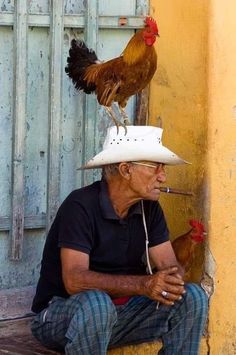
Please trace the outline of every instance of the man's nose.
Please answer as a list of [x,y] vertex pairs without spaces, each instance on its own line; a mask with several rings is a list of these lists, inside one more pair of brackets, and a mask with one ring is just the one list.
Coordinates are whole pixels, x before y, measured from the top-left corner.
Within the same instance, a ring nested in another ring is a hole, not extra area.
[[157,180],[162,183],[164,183],[166,180],[166,173],[164,167],[163,167],[159,168],[159,169],[157,173]]

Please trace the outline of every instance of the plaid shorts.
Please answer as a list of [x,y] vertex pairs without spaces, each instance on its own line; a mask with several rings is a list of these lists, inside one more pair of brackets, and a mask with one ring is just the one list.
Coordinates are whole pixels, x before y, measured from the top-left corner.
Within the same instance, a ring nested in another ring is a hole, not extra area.
[[203,289],[195,284],[187,284],[185,296],[173,306],[160,305],[157,310],[157,303],[146,297],[142,296],[131,297],[125,305],[114,305],[110,297],[104,292],[96,290],[82,292],[66,299],[59,297],[54,297],[47,308],[35,316],[32,325],[32,334],[46,347],[72,355],[105,355],[108,348],[153,341],[161,338],[163,346],[158,354],[173,355],[197,355],[201,338],[208,312],[208,298]]

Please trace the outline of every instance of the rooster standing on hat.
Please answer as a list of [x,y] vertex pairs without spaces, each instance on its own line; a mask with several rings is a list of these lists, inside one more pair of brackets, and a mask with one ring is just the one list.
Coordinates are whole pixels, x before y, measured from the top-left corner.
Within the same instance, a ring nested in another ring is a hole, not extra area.
[[[145,22],[145,27],[141,30],[137,31],[128,43],[121,56],[115,58],[103,63],[98,61],[97,55],[93,50],[89,50],[83,41],[72,40],[68,58],[67,59],[68,64],[65,70],[78,90],[82,90],[87,94],[95,92],[99,104],[104,106],[108,112],[117,127],[117,132],[120,125],[125,126],[128,122],[128,118],[125,109],[129,97],[142,91],[148,85],[156,70],[157,64],[157,55],[154,46],[156,40],[156,36],[159,36],[157,24],[154,19],[150,17],[146,17]],[[124,121],[124,123],[119,122],[116,118],[112,106],[113,102],[117,102]]]

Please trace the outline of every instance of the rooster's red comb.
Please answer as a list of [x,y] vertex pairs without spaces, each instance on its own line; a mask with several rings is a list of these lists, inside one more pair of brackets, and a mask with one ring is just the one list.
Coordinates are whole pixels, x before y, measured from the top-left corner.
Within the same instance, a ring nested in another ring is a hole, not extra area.
[[189,223],[192,227],[193,228],[191,232],[191,239],[195,241],[197,243],[202,243],[205,239],[206,232],[205,231],[204,225],[199,221],[193,219],[189,221]]
[[205,230],[204,226],[200,221],[192,219],[192,220],[189,221],[189,223],[192,227],[196,229],[200,232],[205,232]]
[[144,23],[145,21],[146,26],[151,28],[154,33],[158,33],[158,29],[156,21],[151,17],[149,15],[147,18],[146,16]]

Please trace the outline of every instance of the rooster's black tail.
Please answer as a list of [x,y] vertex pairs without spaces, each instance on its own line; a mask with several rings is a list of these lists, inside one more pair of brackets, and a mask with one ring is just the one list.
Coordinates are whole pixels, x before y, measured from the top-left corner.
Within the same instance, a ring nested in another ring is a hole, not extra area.
[[95,90],[96,88],[95,84],[91,83],[89,84],[83,79],[86,68],[92,64],[95,64],[98,60],[96,54],[93,50],[87,48],[87,47],[83,41],[73,39],[71,42],[71,47],[69,51],[69,56],[67,59],[67,66],[65,69],[65,71],[72,80],[77,90],[83,90],[87,94],[89,94]]

